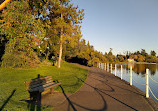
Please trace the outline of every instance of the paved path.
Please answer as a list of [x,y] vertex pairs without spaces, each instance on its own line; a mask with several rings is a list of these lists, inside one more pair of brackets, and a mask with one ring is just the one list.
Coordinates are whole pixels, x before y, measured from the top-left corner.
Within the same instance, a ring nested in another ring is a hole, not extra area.
[[92,68],[81,66],[89,70],[88,78],[87,79],[84,84],[77,93],[73,94],[57,93],[50,97],[50,96],[44,98],[42,102],[43,104],[50,105],[54,106],[54,107],[53,111],[134,111],[152,111],[157,110],[156,107],[157,107],[157,103],[150,98],[148,99],[145,98],[145,94],[135,87],[131,86],[126,82],[125,81],[121,81],[118,77],[116,77],[112,74],[106,72],[100,69],[96,68]]

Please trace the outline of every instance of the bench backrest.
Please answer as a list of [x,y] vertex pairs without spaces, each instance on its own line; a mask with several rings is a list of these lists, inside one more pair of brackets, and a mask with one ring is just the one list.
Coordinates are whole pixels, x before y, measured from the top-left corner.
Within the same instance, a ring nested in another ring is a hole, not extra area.
[[37,87],[42,86],[46,84],[52,83],[53,81],[52,82],[52,77],[50,76],[45,76],[47,77],[43,77],[30,80],[32,81],[27,81],[25,82],[26,90],[27,90]]

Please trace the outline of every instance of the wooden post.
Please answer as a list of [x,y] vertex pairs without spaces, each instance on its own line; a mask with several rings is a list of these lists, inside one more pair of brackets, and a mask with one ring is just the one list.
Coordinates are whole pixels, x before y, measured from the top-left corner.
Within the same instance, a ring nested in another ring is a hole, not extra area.
[[121,81],[122,79],[122,64],[121,66]]
[[106,70],[106,62],[105,64],[104,68],[105,66],[105,72]]
[[109,63],[107,63],[107,72],[109,72]]
[[116,69],[117,71],[116,67],[117,68],[115,63],[115,77],[116,75]]
[[149,78],[148,73],[149,69],[146,69],[146,98],[149,98]]
[[100,64],[100,70],[101,68],[101,62]]
[[132,66],[130,66],[130,85],[132,85]]
[[112,72],[112,63],[111,65],[111,74]]
[[101,68],[101,62],[100,64],[100,70]]
[[50,94],[54,93],[53,92],[53,88],[50,88]]
[[103,64],[103,71],[104,69],[104,62]]
[[101,64],[101,70],[102,68],[102,62]]

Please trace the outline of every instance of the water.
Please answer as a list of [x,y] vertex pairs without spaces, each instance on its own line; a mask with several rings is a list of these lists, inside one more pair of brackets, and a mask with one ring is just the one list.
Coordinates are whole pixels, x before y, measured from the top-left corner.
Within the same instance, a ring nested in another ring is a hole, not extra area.
[[[132,77],[133,81],[132,84],[143,91],[144,92],[146,92],[146,85],[145,87],[146,81],[146,70],[148,67],[149,71],[149,86],[156,97],[158,98],[158,65],[154,64],[128,64],[125,63],[121,64],[117,64],[117,76],[121,77],[121,66],[122,64],[123,71],[122,78],[127,81],[130,82],[130,66],[132,66],[132,73],[133,79]],[[158,100],[156,100],[153,96],[149,90],[150,93],[149,94],[150,98],[151,97],[156,101],[158,102]],[[114,68],[113,69],[113,74],[115,73]],[[152,80],[153,78],[156,82],[157,80],[157,83]],[[116,67],[114,65],[113,63],[113,67]]]

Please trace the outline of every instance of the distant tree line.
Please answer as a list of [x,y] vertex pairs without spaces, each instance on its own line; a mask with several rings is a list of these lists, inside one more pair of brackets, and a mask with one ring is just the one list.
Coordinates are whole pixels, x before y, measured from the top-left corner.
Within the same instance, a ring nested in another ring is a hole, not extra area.
[[133,53],[132,53],[129,51],[124,52],[124,54],[117,54],[115,57],[112,53],[112,48],[107,55],[107,53],[105,53],[105,57],[107,58],[109,62],[128,62],[128,59],[132,59],[136,62],[143,62],[154,63],[158,63],[158,56],[156,56],[156,52],[153,50],[152,49],[149,55],[145,50],[146,49],[141,49],[141,51],[137,51]]

